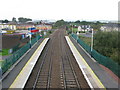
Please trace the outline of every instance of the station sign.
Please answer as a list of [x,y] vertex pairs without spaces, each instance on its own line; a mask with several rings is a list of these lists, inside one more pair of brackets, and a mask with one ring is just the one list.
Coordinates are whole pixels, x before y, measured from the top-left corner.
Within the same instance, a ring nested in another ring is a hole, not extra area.
[[28,30],[35,30],[37,28],[32,27],[34,28],[28,28]]
[[39,30],[35,29],[36,30],[31,30],[31,32],[39,32]]

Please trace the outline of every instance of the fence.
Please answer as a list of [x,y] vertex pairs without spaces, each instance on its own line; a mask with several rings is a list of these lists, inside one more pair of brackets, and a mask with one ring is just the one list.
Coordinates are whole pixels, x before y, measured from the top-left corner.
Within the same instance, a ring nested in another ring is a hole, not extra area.
[[37,37],[31,40],[31,44],[30,46],[30,42],[25,45],[21,48],[15,52],[9,57],[3,61],[1,66],[2,70],[3,75],[16,61],[24,54],[30,49],[30,47],[34,45],[37,41],[38,40],[43,37],[37,36]]
[[21,44],[17,44],[16,46],[12,48],[12,52],[14,52],[18,50],[19,49],[19,45]]
[[96,51],[96,50],[93,49],[91,53],[91,49],[90,46],[89,46],[80,39],[76,37],[78,36],[74,34],[71,34],[72,37],[76,40],[77,40],[78,43],[90,54],[91,54],[91,55],[98,63],[103,65],[110,69],[112,71],[119,77],[120,77],[120,73],[119,75],[120,69],[120,64],[119,66],[116,62],[109,58],[105,56],[104,56]]

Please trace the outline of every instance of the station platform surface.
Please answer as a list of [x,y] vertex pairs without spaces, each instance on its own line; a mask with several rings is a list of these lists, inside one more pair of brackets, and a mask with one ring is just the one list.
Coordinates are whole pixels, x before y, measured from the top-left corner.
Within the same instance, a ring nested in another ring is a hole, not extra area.
[[84,75],[84,76],[86,79],[88,83],[91,88],[102,88],[106,89],[107,88],[111,89],[115,88],[113,89],[118,89],[119,86],[117,81],[116,81],[111,77],[110,77],[108,73],[107,73],[101,68],[97,62],[88,56],[85,52],[78,44],[73,38],[66,36],[67,37],[65,37],[70,48],[75,58],[78,63],[78,64]]
[[22,69],[31,57],[33,54],[37,49],[42,42],[43,42],[44,38],[39,39],[26,53],[22,56],[22,57],[18,59],[16,63],[14,64],[13,65],[7,72],[3,74],[2,79],[2,89],[8,89],[12,83],[13,83],[15,79],[18,75]]
[[29,77],[29,76],[31,73],[39,57],[42,52],[42,51],[47,43],[49,39],[50,38],[45,38],[47,39],[44,39],[42,43],[41,43],[37,49],[33,54],[26,64],[20,72],[14,81],[9,88],[24,88],[25,85]]

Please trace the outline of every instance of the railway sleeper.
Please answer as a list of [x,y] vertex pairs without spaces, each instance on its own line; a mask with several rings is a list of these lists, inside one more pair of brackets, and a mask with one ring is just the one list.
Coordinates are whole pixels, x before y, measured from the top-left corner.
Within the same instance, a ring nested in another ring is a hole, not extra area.
[[76,85],[67,85],[67,88],[78,88],[78,86]]
[[75,81],[66,81],[66,84],[69,85],[76,85],[77,86]]

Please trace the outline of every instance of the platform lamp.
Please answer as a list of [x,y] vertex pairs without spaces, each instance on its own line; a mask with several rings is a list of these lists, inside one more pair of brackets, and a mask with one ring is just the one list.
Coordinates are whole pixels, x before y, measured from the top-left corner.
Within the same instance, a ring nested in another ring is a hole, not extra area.
[[73,33],[73,26],[75,25],[72,25],[72,35]]
[[[77,43],[78,39],[78,31],[75,32],[77,36],[76,41]],[[77,26],[76,24],[75,27]]]
[[29,36],[30,42],[29,40],[30,44],[30,49],[31,47],[31,36],[32,38],[31,33],[31,28],[28,28],[28,33],[25,33]]
[[92,57],[93,45],[93,34],[94,32],[92,27],[91,31],[92,29],[91,41],[91,55]]
[[30,49],[31,47],[31,40],[32,36],[30,32],[29,34],[30,42]]
[[76,33],[77,38],[76,39],[76,43],[78,39],[78,35]]

